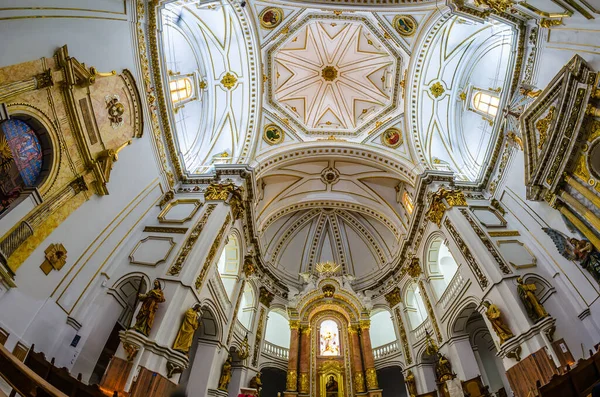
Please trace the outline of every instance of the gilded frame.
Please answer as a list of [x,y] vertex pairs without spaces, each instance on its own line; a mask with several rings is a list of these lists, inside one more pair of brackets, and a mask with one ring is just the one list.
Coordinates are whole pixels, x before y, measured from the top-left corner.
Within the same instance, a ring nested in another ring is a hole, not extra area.
[[[507,225],[507,221],[498,210],[492,207],[488,206],[470,206],[469,209],[472,215],[476,218],[479,223],[485,227],[489,229],[498,228],[505,228]],[[477,215],[476,211],[481,211],[486,210],[494,215],[499,220],[500,224],[488,224],[482,221]]]
[[[159,214],[157,218],[160,223],[182,224],[192,219],[195,215],[202,205],[201,201],[196,199],[178,199],[168,203],[165,207]],[[166,217],[171,209],[180,204],[194,204],[195,206],[188,216],[182,219],[170,219]]]
[[[173,250],[176,244],[172,237],[156,236],[148,236],[137,243],[131,252],[129,256],[129,260],[130,264],[135,264],[155,267],[160,264],[166,261]],[[153,263],[149,262],[135,261],[135,254],[138,249],[142,244],[153,240],[166,241],[170,243],[170,246],[163,257],[158,259]]]
[[526,263],[522,265],[516,264],[510,261],[506,260],[513,268],[518,269],[523,269],[535,267],[537,266],[537,258],[533,253],[524,243],[519,240],[513,239],[509,240],[497,240],[496,245],[500,248],[504,244],[517,244],[521,246],[531,255],[532,259],[532,263]]

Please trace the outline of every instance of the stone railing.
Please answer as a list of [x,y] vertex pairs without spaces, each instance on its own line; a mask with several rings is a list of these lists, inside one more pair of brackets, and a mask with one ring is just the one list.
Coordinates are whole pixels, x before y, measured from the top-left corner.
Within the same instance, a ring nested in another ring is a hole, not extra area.
[[373,348],[374,359],[379,359],[401,353],[399,344],[397,340],[375,348]]
[[240,321],[236,319],[235,321],[234,328],[234,332],[236,336],[240,337],[240,339],[243,339],[249,331],[246,328]]
[[425,338],[426,332],[427,330],[431,330],[431,326],[430,319],[428,318],[422,323],[418,326],[418,327],[411,331],[415,339],[415,341],[420,341],[420,340]]
[[266,341],[264,341],[262,352],[262,353],[272,357],[274,357],[287,360],[289,356],[289,349],[271,343]]
[[458,293],[461,291],[467,280],[462,275],[459,268],[455,274],[437,304],[441,306],[443,310],[447,309],[454,301],[458,297]]

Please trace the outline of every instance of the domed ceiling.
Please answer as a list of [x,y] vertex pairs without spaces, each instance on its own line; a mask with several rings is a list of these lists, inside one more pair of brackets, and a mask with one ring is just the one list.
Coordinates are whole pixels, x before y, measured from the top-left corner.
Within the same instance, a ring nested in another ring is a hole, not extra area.
[[400,59],[393,49],[383,44],[381,34],[372,31],[367,20],[359,18],[345,19],[319,17],[315,15],[304,18],[303,22],[267,53],[272,84],[268,87],[268,98],[275,109],[284,113],[293,120],[307,133],[356,133],[397,107],[397,93],[396,76],[399,69]]

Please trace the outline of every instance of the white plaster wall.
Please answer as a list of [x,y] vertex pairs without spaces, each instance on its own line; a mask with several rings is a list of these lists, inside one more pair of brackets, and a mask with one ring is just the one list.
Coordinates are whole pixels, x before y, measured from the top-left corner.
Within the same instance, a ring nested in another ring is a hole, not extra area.
[[289,348],[290,342],[290,334],[289,321],[282,315],[272,310],[268,315],[265,333],[265,340],[271,343],[282,347]]
[[392,318],[391,313],[386,310],[383,310],[371,316],[371,321],[370,336],[372,347],[375,348],[392,342],[397,339]]

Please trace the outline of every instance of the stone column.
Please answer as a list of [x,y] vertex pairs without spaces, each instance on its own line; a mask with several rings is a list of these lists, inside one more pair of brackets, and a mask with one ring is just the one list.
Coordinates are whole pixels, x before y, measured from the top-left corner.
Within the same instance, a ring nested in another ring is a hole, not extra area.
[[376,390],[379,388],[378,385],[377,377],[375,368],[373,351],[370,338],[370,320],[361,320],[360,323],[362,352],[364,364],[367,389],[369,390]]
[[286,391],[284,396],[290,396],[297,395],[298,363],[299,341],[299,320],[290,320],[290,342],[289,355],[288,368],[286,380]]
[[308,324],[301,329],[300,346],[299,369],[298,390],[301,395],[309,395],[310,391],[310,371],[311,329]]
[[349,339],[351,350],[351,361],[353,377],[353,385],[355,393],[363,393],[366,391],[365,386],[364,374],[362,362],[362,358],[360,346],[359,333],[359,329],[358,325],[351,325],[348,329]]
[[27,92],[52,86],[53,82],[51,70],[47,68],[47,70],[30,78],[31,79],[16,81],[0,85],[0,102],[4,102],[11,98]]

